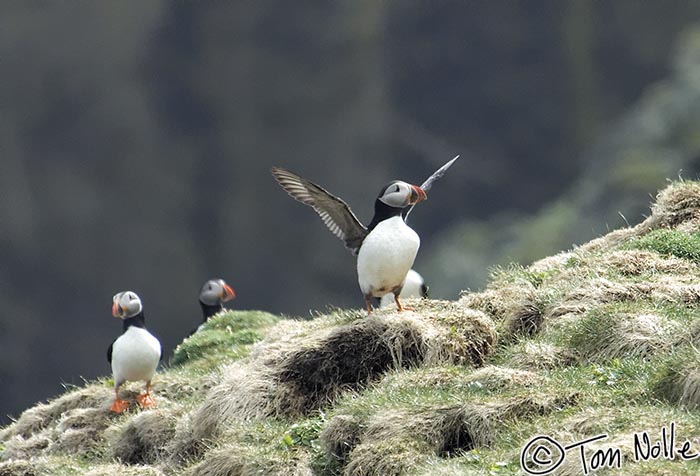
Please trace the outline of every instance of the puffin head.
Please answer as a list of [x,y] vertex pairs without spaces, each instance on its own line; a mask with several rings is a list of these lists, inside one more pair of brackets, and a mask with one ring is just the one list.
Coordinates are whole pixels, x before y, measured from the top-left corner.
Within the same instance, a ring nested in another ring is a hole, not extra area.
[[205,282],[200,292],[199,299],[203,304],[210,306],[215,306],[235,298],[236,296],[234,290],[222,279],[213,279]]
[[132,291],[124,291],[114,295],[113,299],[112,312],[112,316],[122,319],[127,319],[135,316],[142,312],[143,309],[141,301],[138,295]]
[[393,208],[397,208],[402,209],[418,203],[427,199],[426,191],[417,186],[401,181],[395,180],[383,187],[378,197],[379,201]]

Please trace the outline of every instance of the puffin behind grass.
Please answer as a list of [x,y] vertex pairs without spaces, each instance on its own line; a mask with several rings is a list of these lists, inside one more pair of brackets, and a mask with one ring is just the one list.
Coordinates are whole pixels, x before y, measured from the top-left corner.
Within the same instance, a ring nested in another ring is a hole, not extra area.
[[[412,269],[411,269],[406,276],[402,290],[399,297],[402,299],[407,298],[427,298],[429,288],[424,279],[419,273]],[[393,302],[393,296],[387,294],[381,298],[379,306],[383,308],[390,306]]]
[[203,314],[203,320],[201,324],[190,332],[189,337],[203,328],[201,327],[212,317],[225,309],[222,303],[235,299],[236,295],[232,287],[227,284],[223,279],[209,279],[201,288],[199,296],[199,301]]
[[127,381],[146,381],[146,392],[136,397],[137,403],[143,408],[148,408],[156,406],[151,394],[151,382],[162,356],[160,341],[146,329],[142,303],[137,294],[131,291],[125,291],[116,294],[113,298],[112,315],[123,320],[123,333],[108,347],[107,358],[111,365],[115,386],[115,400],[111,407],[111,411],[118,413],[124,412],[129,406],[129,401],[119,398],[119,388]]

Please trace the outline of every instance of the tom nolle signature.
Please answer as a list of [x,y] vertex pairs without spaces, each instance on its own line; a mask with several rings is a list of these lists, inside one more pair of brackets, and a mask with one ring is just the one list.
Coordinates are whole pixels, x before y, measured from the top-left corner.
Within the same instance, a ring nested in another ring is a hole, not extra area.
[[[588,475],[592,471],[607,468],[622,468],[622,449],[613,447],[592,450],[586,445],[609,438],[607,434],[601,434],[596,436],[569,444],[565,446],[549,436],[541,435],[532,438],[522,450],[520,463],[522,470],[531,475],[546,475],[557,469],[565,460],[574,451],[584,476]],[[700,454],[694,451],[690,441],[686,439],[680,445],[677,443],[675,422],[671,422],[668,427],[662,427],[657,438],[653,438],[646,432],[635,433],[633,437],[633,461],[638,462],[663,459],[670,460],[678,459],[685,461],[697,459]]]

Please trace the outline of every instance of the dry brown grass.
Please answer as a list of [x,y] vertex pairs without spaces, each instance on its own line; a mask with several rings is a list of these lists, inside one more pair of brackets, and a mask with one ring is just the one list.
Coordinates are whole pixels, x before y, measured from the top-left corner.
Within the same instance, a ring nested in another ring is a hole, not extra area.
[[457,303],[465,308],[479,310],[487,314],[496,322],[502,322],[504,333],[502,337],[507,338],[524,335],[529,336],[536,334],[540,330],[544,319],[543,312],[546,305],[544,296],[529,282],[524,280],[519,280],[513,283],[506,283],[479,293],[465,293]]
[[[659,192],[654,203],[651,208],[652,213],[649,218],[639,225],[638,233],[644,233],[656,228],[666,227],[673,228],[679,225],[688,223],[695,224],[700,220],[700,183],[696,182],[679,182]],[[698,230],[697,225],[693,230]]]
[[223,447],[209,452],[203,461],[185,472],[186,476],[258,476],[262,475],[277,476],[310,476],[314,474],[311,468],[308,454],[299,452],[293,455],[281,452],[274,454],[262,454],[258,451],[247,447],[233,445],[235,446]]
[[[661,427],[669,428],[669,421],[658,416],[644,408],[638,408],[640,419],[632,423],[632,427],[615,431],[597,426],[593,431],[587,431],[583,428],[576,426],[577,418],[569,418],[563,423],[562,428],[549,434],[556,440],[564,445],[602,434],[608,434],[607,438],[592,442],[586,444],[586,454],[589,459],[596,451],[620,450],[620,468],[605,466],[593,472],[588,461],[589,474],[594,474],[602,476],[636,476],[640,475],[673,476],[683,475],[687,476],[697,474],[697,469],[693,467],[676,455],[673,460],[667,460],[663,457],[647,462],[634,460],[634,440],[635,434],[640,435],[645,432],[649,435],[653,444],[661,438]],[[577,454],[569,454],[560,467],[553,474],[560,476],[580,476],[584,473],[580,459]],[[677,426],[678,437],[689,429]],[[694,437],[689,440],[694,448],[698,443],[698,439]],[[658,460],[664,460],[660,466]]]
[[391,440],[383,441],[379,440],[360,444],[352,451],[352,458],[346,466],[343,472],[343,476],[401,476],[407,474],[421,464],[426,457],[424,448],[415,442],[399,442]]
[[490,316],[493,320],[498,321],[506,320],[511,316],[518,313],[525,303],[534,303],[536,300],[536,289],[532,284],[524,280],[518,280],[517,282],[494,285],[484,291],[476,293],[469,292],[463,294],[458,303],[461,306],[481,311]]
[[612,302],[637,301],[650,297],[653,287],[651,283],[625,283],[611,280],[603,277],[588,280],[585,284],[573,288],[563,299],[563,304],[578,303],[584,307],[589,308]]
[[5,447],[2,451],[2,459],[13,460],[31,459],[34,455],[39,455],[47,451],[57,438],[56,431],[46,430],[26,438],[17,435],[9,439],[5,440]]
[[23,412],[14,424],[5,428],[0,435],[0,441],[16,435],[27,438],[39,432],[56,421],[65,413],[76,408],[109,409],[114,392],[106,386],[90,385],[86,387],[71,391],[50,402],[39,404]]
[[[71,391],[56,399],[36,406],[24,412],[15,423],[5,428],[0,439],[4,444],[2,459],[35,457],[45,455],[69,454],[75,456],[96,457],[113,450],[115,456],[131,463],[140,463],[149,458],[152,462],[160,456],[161,447],[167,443],[174,433],[176,411],[174,411],[172,402],[162,395],[158,396],[158,387],[156,383],[156,397],[159,409],[142,412],[135,403],[124,415],[116,415],[109,410],[114,397],[112,389],[103,384],[90,384],[83,388]],[[127,384],[120,393],[122,397],[132,401],[141,389],[141,384]],[[126,419],[126,431],[116,438],[121,422]],[[184,398],[186,391],[172,394]]]
[[493,322],[482,313],[446,302],[426,301],[414,312],[381,312],[343,326],[315,328],[309,333],[300,333],[301,338],[275,342],[267,348],[258,348],[254,357],[231,365],[222,376],[222,382],[210,391],[205,401],[190,417],[179,433],[176,451],[180,460],[201,451],[203,441],[215,439],[225,421],[256,419],[274,416],[296,418],[329,405],[343,392],[359,389],[376,380],[389,370],[442,363],[481,365],[494,346],[496,334]]
[[109,425],[112,418],[109,409],[113,396],[109,388],[99,385],[90,385],[84,388],[72,391],[54,400],[40,404],[23,412],[15,423],[5,428],[0,436],[5,446],[2,455],[4,459],[25,457],[60,452],[82,455],[98,451],[103,445],[102,434]]
[[37,465],[25,460],[11,460],[0,463],[0,476],[38,476],[40,470]]
[[187,371],[179,368],[175,368],[158,375],[154,381],[154,390],[156,394],[155,398],[179,402],[201,399],[209,389],[213,387],[218,380],[219,376],[218,368],[205,373]]
[[349,454],[357,445],[363,432],[365,431],[365,425],[360,418],[350,415],[337,415],[328,422],[320,435],[320,441],[326,454],[330,455],[344,465]]
[[166,476],[166,473],[157,468],[149,466],[135,465],[109,464],[105,464],[94,467],[83,474],[86,476]]
[[689,369],[684,373],[680,382],[680,390],[679,403],[687,408],[696,409],[700,408],[700,370],[693,368],[694,369]]
[[99,453],[104,446],[103,431],[111,424],[111,416],[108,409],[100,408],[77,408],[64,413],[58,421],[56,428],[58,437],[51,448],[52,452],[61,452],[70,454],[85,455],[91,453]]
[[[574,249],[539,261],[526,268],[516,266],[496,271],[486,291],[464,294],[457,303],[426,300],[409,302],[415,312],[378,311],[367,319],[361,310],[332,312],[309,321],[285,320],[265,328],[263,342],[247,342],[240,359],[225,366],[203,350],[203,365],[188,361],[183,366],[160,373],[155,385],[158,408],[142,412],[135,407],[119,417],[109,412],[113,391],[105,384],[93,383],[24,412],[15,423],[0,431],[2,446],[0,476],[52,474],[190,476],[343,474],[348,476],[422,474],[486,474],[489,470],[462,456],[473,448],[486,464],[512,460],[523,429],[539,425],[564,443],[614,428],[619,434],[606,443],[629,449],[630,425],[659,431],[657,425],[678,417],[694,424],[692,412],[700,408],[700,358],[689,353],[700,340],[700,325],[693,321],[700,298],[700,268],[682,240],[674,241],[680,253],[642,246],[640,238],[650,231],[674,238],[674,230],[698,231],[700,227],[700,183],[679,183],[661,192],[650,217],[638,226],[615,231]],[[621,362],[615,382],[590,388],[590,367],[602,368],[612,361]],[[653,386],[653,358],[667,363],[665,372]],[[625,399],[647,397],[666,400],[663,404],[629,403]],[[288,441],[290,428],[303,428],[308,439]],[[578,465],[562,466],[561,475],[580,474]],[[123,395],[132,400],[141,385],[126,388]],[[626,473],[643,467],[630,464]],[[588,359],[597,365],[576,365]],[[488,360],[499,343],[496,359]],[[579,408],[579,397],[588,399]]]
[[625,228],[612,231],[601,237],[592,240],[575,249],[580,252],[595,254],[608,252],[628,241],[632,238],[640,234],[638,228],[641,224],[634,228]]
[[513,354],[506,363],[510,367],[518,369],[531,370],[552,370],[574,364],[577,360],[577,355],[572,349],[560,347],[550,343],[540,342],[526,342],[517,346]]
[[560,289],[562,296],[550,304],[543,312],[543,318],[542,329],[556,328],[566,324],[570,321],[574,321],[607,304],[629,302],[636,302],[651,299],[655,289],[653,283],[629,283],[616,281],[602,277],[594,277],[586,280],[577,285],[576,281],[561,284]]
[[494,442],[500,426],[507,421],[544,415],[575,404],[578,398],[575,394],[557,397],[542,396],[534,397],[515,397],[510,399],[460,405],[442,405],[414,406],[381,411],[360,424],[356,416],[337,415],[329,423],[320,438],[328,458],[334,459],[344,466],[343,475],[405,475],[431,457],[450,457],[475,448],[486,448]]
[[652,386],[654,395],[671,403],[680,405],[691,410],[696,410],[700,408],[700,353],[694,346],[684,346],[673,354],[657,369]]
[[635,356],[642,358],[669,352],[679,343],[688,337],[681,323],[669,319],[663,316],[647,313],[638,314],[619,313],[614,315],[608,314],[593,314],[575,324],[575,328],[572,332],[571,343],[583,358],[591,361],[602,362],[609,359]]
[[372,387],[384,390],[389,393],[400,392],[406,389],[430,388],[436,390],[446,389],[450,390],[459,389],[467,389],[476,386],[494,391],[510,387],[526,387],[542,383],[546,379],[535,372],[500,366],[488,365],[474,370],[451,366],[433,366],[414,369],[405,371],[390,372]]
[[651,294],[652,298],[656,301],[670,303],[677,303],[689,306],[694,306],[700,303],[700,284],[696,284],[697,280],[694,276],[669,276],[659,279]]
[[697,231],[700,227],[700,182],[678,182],[660,191],[651,207],[651,215],[640,224],[632,228],[625,228],[613,231],[599,238],[582,245],[579,250],[592,253],[605,252],[617,247],[635,237],[644,235],[655,229],[664,228],[673,228],[683,231]]
[[601,257],[603,264],[612,268],[618,271],[625,276],[638,276],[645,273],[654,274],[668,274],[681,275],[697,273],[698,269],[697,265],[687,260],[674,257],[664,257],[652,251],[640,250],[616,250]]
[[110,444],[111,457],[126,464],[154,464],[165,459],[169,454],[170,446],[176,430],[176,425],[184,411],[181,407],[159,408],[139,413],[128,419],[125,423],[114,429]]

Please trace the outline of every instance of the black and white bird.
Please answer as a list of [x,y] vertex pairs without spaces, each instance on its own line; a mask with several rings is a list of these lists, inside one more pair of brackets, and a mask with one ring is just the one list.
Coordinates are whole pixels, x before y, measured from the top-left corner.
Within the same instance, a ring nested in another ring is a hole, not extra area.
[[[402,299],[409,298],[428,298],[428,287],[423,277],[419,273],[412,269],[407,274],[405,280],[404,285],[399,297]],[[387,294],[380,299],[380,307],[384,308],[390,306],[393,302],[393,295]]]
[[402,212],[427,198],[425,191],[420,187],[402,181],[394,180],[382,188],[375,202],[375,211],[373,219],[367,227],[362,224],[343,200],[331,194],[318,185],[285,169],[274,167],[270,172],[291,197],[315,209],[331,232],[345,242],[345,246],[357,257],[357,270],[359,284],[364,297],[368,313],[372,313],[372,297],[380,298],[388,294],[393,294],[394,300],[399,311],[404,310],[399,299],[407,273],[411,269],[420,245],[420,239],[416,232],[405,223]]
[[191,335],[200,330],[202,327],[211,317],[225,309],[223,303],[234,299],[236,295],[233,289],[222,279],[212,279],[205,282],[200,291],[199,297],[199,301],[203,314],[203,320],[202,324],[191,332]]
[[146,392],[135,397],[138,403],[142,408],[148,408],[155,405],[151,392],[151,381],[155,374],[162,355],[160,341],[146,329],[142,303],[137,294],[131,291],[125,291],[116,294],[113,298],[112,315],[123,320],[123,333],[108,347],[107,358],[111,365],[115,386],[115,400],[110,410],[120,414],[128,408],[130,402],[119,398],[119,388],[127,381],[146,381]]

